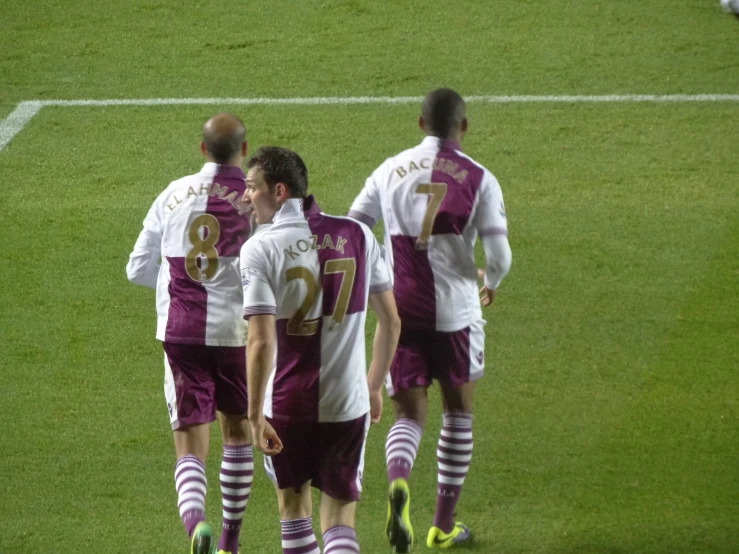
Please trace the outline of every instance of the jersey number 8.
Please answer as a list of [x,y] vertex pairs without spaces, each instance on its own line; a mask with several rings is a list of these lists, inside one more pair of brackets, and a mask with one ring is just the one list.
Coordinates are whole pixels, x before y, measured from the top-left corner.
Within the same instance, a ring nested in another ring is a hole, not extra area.
[[187,254],[185,260],[185,269],[187,274],[193,281],[200,282],[208,281],[214,277],[218,268],[218,252],[215,247],[220,235],[220,225],[216,217],[210,214],[201,214],[193,219],[189,227],[188,236],[193,247]]

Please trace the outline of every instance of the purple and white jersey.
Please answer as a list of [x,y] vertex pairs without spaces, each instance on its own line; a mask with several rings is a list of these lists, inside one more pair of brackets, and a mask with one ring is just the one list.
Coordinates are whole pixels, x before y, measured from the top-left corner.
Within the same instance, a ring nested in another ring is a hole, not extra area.
[[278,419],[329,422],[342,422],[359,418],[370,410],[366,377],[365,324],[368,295],[390,289],[392,282],[378,243],[368,228],[351,218],[322,214],[311,195],[307,199],[289,199],[275,215],[271,226],[259,229],[241,250],[241,268],[244,298],[244,318],[260,314],[275,314],[277,344],[274,364],[266,392],[264,412],[267,417]]
[[386,251],[394,276],[393,289],[403,327],[451,332],[466,328],[482,318],[474,257],[474,246],[477,235],[507,234],[507,224],[501,189],[495,177],[486,169],[461,152],[460,146],[455,142],[428,136],[418,145],[386,160],[367,180],[363,189],[352,205],[349,215],[370,225],[384,218]]
[[156,338],[171,343],[232,347],[246,345],[246,329],[241,313],[241,287],[239,275],[239,253],[250,232],[250,208],[241,202],[245,189],[245,175],[239,167],[209,163],[205,164],[199,173],[172,182],[159,196],[150,209],[127,266],[128,277],[132,282],[155,288],[158,320]]

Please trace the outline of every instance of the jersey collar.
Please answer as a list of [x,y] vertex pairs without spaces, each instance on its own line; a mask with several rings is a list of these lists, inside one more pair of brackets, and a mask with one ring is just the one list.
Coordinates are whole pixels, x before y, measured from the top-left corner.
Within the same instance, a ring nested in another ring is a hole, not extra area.
[[245,180],[245,175],[243,171],[240,167],[229,165],[222,165],[211,162],[206,162],[203,166],[200,172],[201,174],[210,175],[217,175],[226,178],[232,178]]
[[431,136],[426,136],[422,141],[421,145],[427,147],[439,147],[440,149],[462,151],[461,145],[455,141],[446,139],[440,139],[439,137]]
[[294,217],[306,218],[315,215],[320,214],[320,209],[312,195],[311,195],[303,199],[289,198],[275,214],[272,221],[276,222],[288,218],[296,218]]

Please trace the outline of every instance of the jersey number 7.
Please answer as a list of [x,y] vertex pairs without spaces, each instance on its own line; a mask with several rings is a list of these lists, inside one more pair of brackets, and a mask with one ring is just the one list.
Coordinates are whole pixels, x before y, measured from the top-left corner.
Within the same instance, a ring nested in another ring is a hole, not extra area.
[[[297,336],[310,336],[317,333],[319,318],[306,320],[307,315],[313,307],[317,299],[319,287],[318,280],[308,268],[301,266],[296,266],[288,269],[284,274],[288,283],[299,278],[306,283],[307,291],[305,298],[299,308],[287,323],[287,334]],[[356,270],[356,260],[352,258],[343,258],[325,261],[324,275],[341,274],[341,282],[337,296],[334,302],[334,308],[328,330],[335,330],[339,329],[347,312],[349,301],[355,278]],[[324,289],[324,295],[330,292]]]
[[422,223],[421,233],[416,240],[415,246],[417,250],[428,250],[428,241],[432,231],[435,219],[441,204],[447,192],[447,183],[431,183],[429,184],[419,184],[415,193],[422,194],[428,194],[430,196],[424,217]]

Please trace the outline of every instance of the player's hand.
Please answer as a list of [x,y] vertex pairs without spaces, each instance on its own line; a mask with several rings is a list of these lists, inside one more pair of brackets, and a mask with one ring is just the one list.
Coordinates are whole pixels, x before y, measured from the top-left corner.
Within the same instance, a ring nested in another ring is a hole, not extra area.
[[483,285],[479,290],[481,303],[483,307],[487,307],[492,305],[495,297],[495,289],[489,289]]
[[381,419],[383,408],[383,399],[382,390],[381,388],[375,391],[374,392],[371,388],[369,392],[370,398],[370,413],[371,423],[374,424],[378,423]]
[[[491,306],[493,303],[495,295],[495,289],[489,289],[483,285],[479,290],[481,303],[483,307]],[[477,269],[478,277],[484,284],[485,275],[485,271],[482,269]]]
[[258,418],[253,418],[250,422],[254,444],[264,455],[270,456],[278,454],[282,451],[283,447],[282,443],[275,430],[263,416]]

